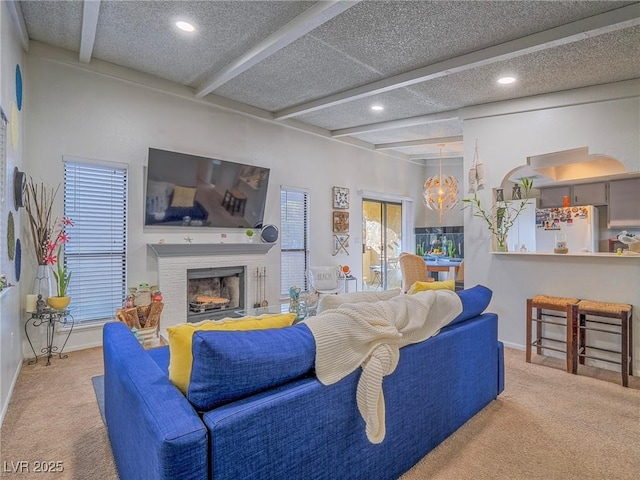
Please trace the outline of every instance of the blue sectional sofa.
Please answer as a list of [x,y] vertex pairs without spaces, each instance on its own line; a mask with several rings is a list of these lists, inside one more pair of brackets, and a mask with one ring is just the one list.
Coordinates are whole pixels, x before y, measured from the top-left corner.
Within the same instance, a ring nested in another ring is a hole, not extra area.
[[[257,392],[236,394],[242,398],[228,399],[205,411],[198,411],[169,380],[167,370],[169,359],[168,347],[144,350],[123,323],[109,323],[104,328],[105,408],[108,432],[120,479],[213,480],[286,479],[396,479],[405,472],[501,393],[503,389],[503,348],[497,337],[497,315],[484,312],[492,292],[481,286],[459,292],[464,311],[432,338],[402,348],[397,369],[383,380],[386,409],[386,436],[381,444],[371,444],[365,434],[365,425],[356,405],[356,391],[360,369],[329,387],[321,384],[310,369],[301,375],[310,357],[313,366],[314,342],[300,341],[305,347],[300,359],[287,359],[293,352],[274,352],[284,371],[293,363],[296,377],[283,380],[282,372],[276,385],[260,384]],[[300,339],[311,334],[305,324],[283,328],[286,332],[275,335],[275,329],[256,332],[206,332],[224,349],[233,349],[237,338],[253,335],[252,340],[283,341],[293,333]],[[208,340],[197,332],[193,339],[194,365],[192,378],[203,365],[196,366],[199,350]],[[220,375],[234,374],[218,364]],[[254,374],[264,377],[266,367]],[[246,344],[239,349],[246,354]]]

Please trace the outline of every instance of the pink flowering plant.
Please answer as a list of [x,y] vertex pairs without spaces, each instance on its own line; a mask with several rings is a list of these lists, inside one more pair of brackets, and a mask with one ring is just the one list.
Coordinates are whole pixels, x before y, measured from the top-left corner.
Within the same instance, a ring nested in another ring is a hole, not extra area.
[[64,244],[69,242],[70,238],[65,231],[65,227],[69,226],[73,226],[73,221],[68,218],[63,218],[60,223],[61,224],[54,240],[50,240],[46,247],[46,254],[45,261],[47,265],[55,266],[52,270],[56,282],[57,292],[57,296],[62,297],[66,296],[67,290],[71,277],[71,273],[64,265],[62,258],[62,248]]
[[25,208],[30,226],[31,236],[35,251],[36,258],[39,265],[51,265],[56,284],[58,296],[66,296],[67,289],[72,273],[65,268],[62,258],[62,246],[71,240],[64,229],[69,226],[73,226],[73,221],[65,217],[60,221],[52,216],[53,204],[59,188],[48,187],[43,183],[35,183],[31,178],[27,184]]

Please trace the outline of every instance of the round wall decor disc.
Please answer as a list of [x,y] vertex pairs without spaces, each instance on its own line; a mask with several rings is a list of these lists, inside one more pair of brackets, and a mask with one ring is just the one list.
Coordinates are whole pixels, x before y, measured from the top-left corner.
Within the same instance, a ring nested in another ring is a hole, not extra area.
[[20,239],[16,239],[15,250],[15,269],[16,281],[18,282],[20,281],[21,269],[21,244]]
[[14,177],[13,181],[14,199],[14,205],[16,212],[19,208],[24,206],[24,195],[26,188],[26,176],[24,172],[19,171],[17,167],[14,167]]
[[8,216],[7,225],[7,238],[8,256],[10,260],[13,260],[15,256],[15,232],[14,217],[12,212],[9,212]]

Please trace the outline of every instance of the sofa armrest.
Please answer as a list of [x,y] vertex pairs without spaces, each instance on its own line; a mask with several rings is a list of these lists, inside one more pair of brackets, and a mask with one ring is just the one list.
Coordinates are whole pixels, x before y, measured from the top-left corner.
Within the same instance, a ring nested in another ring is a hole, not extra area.
[[104,365],[105,377],[105,414],[109,438],[120,478],[127,479],[202,479],[208,477],[207,431],[193,407],[169,380],[167,375],[140,345],[124,323],[118,322],[105,324],[103,332]]

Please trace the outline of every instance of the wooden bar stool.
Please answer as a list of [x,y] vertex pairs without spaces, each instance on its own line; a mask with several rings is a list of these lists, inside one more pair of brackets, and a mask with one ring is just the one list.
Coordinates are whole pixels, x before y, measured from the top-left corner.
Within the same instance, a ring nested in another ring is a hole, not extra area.
[[[571,372],[577,375],[578,363],[583,364],[587,358],[621,365],[622,383],[624,387],[628,386],[628,376],[633,374],[632,367],[633,338],[632,325],[632,306],[627,304],[582,300],[577,305],[572,305],[571,322],[572,337],[574,340],[572,348],[572,365]],[[613,350],[587,345],[586,331],[601,332],[621,337],[621,350]],[[620,362],[590,354],[593,352],[604,352],[620,355]],[[598,317],[596,319],[587,317]]]
[[[543,349],[546,349],[565,353],[566,357],[566,366],[567,372],[571,371],[572,363],[571,350],[571,322],[570,318],[571,312],[571,306],[578,303],[580,299],[541,295],[537,295],[527,300],[526,331],[526,362],[531,363],[531,347],[535,345],[537,354],[541,355]],[[543,324],[562,326],[566,328],[566,339],[563,341],[550,338],[543,336]],[[536,338],[532,341],[532,323],[536,321]],[[564,350],[554,344],[565,344]],[[551,319],[564,319],[564,322],[549,320]],[[534,319],[533,309],[536,308],[536,314]],[[557,312],[559,313],[549,313],[549,311]],[[547,311],[545,314],[543,310]],[[564,315],[557,314],[564,313]]]

